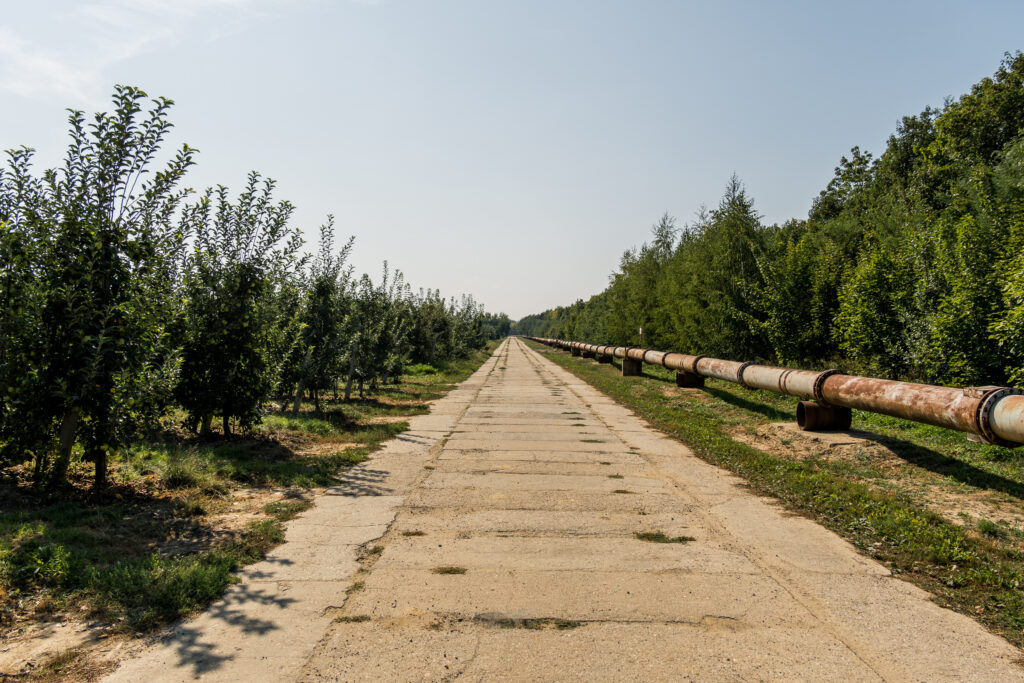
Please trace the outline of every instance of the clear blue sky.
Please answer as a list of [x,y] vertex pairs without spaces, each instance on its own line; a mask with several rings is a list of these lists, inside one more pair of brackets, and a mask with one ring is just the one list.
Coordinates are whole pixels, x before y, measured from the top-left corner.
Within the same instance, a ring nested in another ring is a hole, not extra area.
[[731,173],[738,173],[768,223],[804,216],[842,154],[855,144],[878,154],[901,117],[960,94],[997,68],[1004,52],[1024,49],[1024,2],[749,2],[488,0],[42,0],[6,3],[0,19],[0,147],[33,146],[43,167],[56,164],[65,143],[65,108],[106,109],[113,83],[125,83],[174,99],[175,145],[187,142],[202,152],[189,184],[198,189],[218,182],[237,189],[252,168],[278,180],[278,195],[298,205],[296,220],[312,241],[326,213],[335,213],[340,233],[357,235],[354,265],[375,275],[386,258],[416,287],[439,287],[445,294],[472,293],[490,309],[517,317],[599,292],[625,249],[645,241],[650,227],[665,210],[686,223],[702,204],[715,206]]

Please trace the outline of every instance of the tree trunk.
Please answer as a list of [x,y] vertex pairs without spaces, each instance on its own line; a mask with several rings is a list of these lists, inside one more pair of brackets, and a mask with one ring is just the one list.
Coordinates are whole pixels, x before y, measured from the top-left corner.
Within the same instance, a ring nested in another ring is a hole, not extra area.
[[355,344],[353,343],[350,347],[350,362],[347,379],[344,398],[346,402],[350,400],[352,384],[355,370],[355,365],[356,361],[355,354]]
[[212,430],[212,421],[213,417],[212,413],[208,413],[203,415],[201,421],[200,436],[209,436]]
[[72,451],[76,438],[80,412],[77,406],[71,408],[65,415],[62,421],[59,436],[59,446],[58,455],[55,461],[50,481],[51,485],[61,485],[66,483],[67,471],[70,463]]
[[361,376],[358,381],[358,388],[360,396],[360,398],[364,398],[364,380]]
[[318,416],[322,415],[321,405],[320,400],[319,390],[315,389],[312,391],[314,404],[315,414]]
[[90,451],[89,458],[93,460],[95,464],[95,468],[94,491],[101,491],[106,488],[107,482],[107,448],[97,448]]
[[35,464],[33,476],[33,487],[40,487],[43,483],[44,476],[47,466],[47,461],[48,459],[45,451],[38,453],[35,457]]
[[304,379],[307,374],[311,361],[311,357],[313,350],[311,346],[307,350],[304,356],[301,368],[301,373],[296,392],[295,401],[293,407],[293,414],[298,414],[304,389]]
[[230,421],[230,416],[226,414],[223,417],[223,430],[225,437],[231,436]]

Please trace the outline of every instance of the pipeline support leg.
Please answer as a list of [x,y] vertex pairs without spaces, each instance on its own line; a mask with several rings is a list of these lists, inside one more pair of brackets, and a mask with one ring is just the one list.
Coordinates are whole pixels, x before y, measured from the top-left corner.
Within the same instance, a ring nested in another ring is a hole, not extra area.
[[570,349],[570,353],[572,357],[577,357],[581,356],[581,350],[577,348],[574,347]]
[[581,351],[581,356],[586,359],[594,359],[596,354],[594,352],[590,351]]
[[621,376],[642,376],[642,361],[629,358],[623,358],[621,365]]
[[835,430],[848,430],[851,424],[852,412],[850,408],[827,405],[822,405],[812,401],[800,401],[797,407],[797,422],[800,429],[806,431]]
[[692,388],[702,388],[705,384],[705,378],[700,375],[686,371],[679,371],[676,375],[676,383],[677,387]]
[[605,363],[610,364],[613,360],[612,356],[605,355],[601,355],[597,357],[598,363]]

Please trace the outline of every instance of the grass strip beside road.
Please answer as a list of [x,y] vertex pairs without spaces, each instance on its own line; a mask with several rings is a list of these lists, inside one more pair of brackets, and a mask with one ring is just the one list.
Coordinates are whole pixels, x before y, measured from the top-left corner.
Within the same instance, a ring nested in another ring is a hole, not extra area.
[[136,444],[111,460],[109,489],[99,498],[90,491],[88,463],[78,463],[71,474],[72,487],[56,493],[37,492],[28,486],[29,472],[16,473],[15,479],[0,483],[0,632],[5,640],[15,638],[33,624],[72,618],[114,633],[143,633],[204,609],[236,581],[234,571],[263,557],[267,551],[284,540],[284,523],[312,504],[312,489],[336,485],[345,469],[365,460],[385,441],[408,428],[405,417],[429,412],[428,401],[440,398],[480,367],[497,344],[493,342],[487,349],[441,368],[420,367],[394,385],[385,386],[348,401],[325,401],[319,416],[306,404],[297,415],[281,410],[271,411],[257,431],[228,438],[199,439],[182,433],[171,420],[162,436]]
[[[528,341],[530,347],[639,415],[654,427],[688,445],[701,458],[743,477],[757,493],[771,496],[846,538],[864,553],[886,564],[894,573],[934,594],[939,603],[976,619],[1018,647],[1024,646],[1024,557],[1017,538],[1001,538],[973,532],[920,505],[898,487],[890,488],[869,483],[855,464],[823,458],[796,460],[769,454],[732,438],[728,432],[741,423],[757,424],[769,419],[793,419],[776,398],[763,396],[764,392],[751,392],[709,381],[706,390],[672,388],[672,398],[666,397],[666,371],[663,376],[644,367],[646,377],[621,377],[616,365],[600,364]],[[855,412],[855,428],[898,431],[908,447],[949,457],[943,450],[967,449],[960,435],[935,434],[932,428]],[[1020,471],[1015,456],[999,455],[996,466],[1003,471]]]

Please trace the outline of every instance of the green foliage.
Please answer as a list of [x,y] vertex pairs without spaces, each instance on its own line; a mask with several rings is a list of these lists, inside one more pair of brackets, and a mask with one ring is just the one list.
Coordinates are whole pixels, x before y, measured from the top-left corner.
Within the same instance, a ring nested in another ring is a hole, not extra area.
[[[161,428],[175,401],[186,409],[188,426],[210,434],[213,417],[220,416],[226,435],[234,424],[246,431],[260,424],[271,396],[295,396],[295,411],[308,391],[320,411],[320,396],[346,377],[373,384],[398,378],[407,364],[428,361],[440,366],[468,355],[511,327],[507,316],[490,316],[469,297],[448,303],[435,292],[413,298],[401,274],[386,267],[378,284],[365,276],[355,282],[345,265],[353,242],[334,252],[333,217],[321,229],[320,249],[312,259],[300,255],[300,230],[288,224],[294,207],[273,197],[274,183],[253,172],[236,200],[220,185],[189,204],[180,185],[195,152],[185,145],[159,170],[152,169],[171,126],[167,116],[172,101],[158,97],[144,113],[145,92],[120,85],[114,91],[114,110],[87,119],[81,111],[70,112],[70,142],[63,166],[34,175],[31,148],[8,151],[7,167],[0,169],[0,469],[33,462],[36,484],[62,488],[74,458],[95,461],[97,489],[105,486],[107,457],[118,449],[130,454],[132,441]],[[202,472],[181,470],[181,482],[195,482]]]
[[[30,170],[31,150],[10,151],[8,169],[0,178],[0,261],[4,261],[3,294],[7,302],[2,313],[0,351],[0,430],[5,462],[18,461],[31,454],[35,459],[37,480],[63,485],[74,442],[81,443],[86,458],[95,461],[97,486],[104,486],[107,454],[165,407],[176,359],[165,328],[188,229],[173,219],[186,191],[176,187],[192,163],[193,151],[185,145],[159,173],[146,177],[171,124],[166,120],[171,100],[155,99],[149,113],[141,114],[144,91],[119,85],[114,92],[114,112],[97,114],[90,125],[81,111],[69,113],[71,139],[63,166],[35,178]],[[60,451],[51,460],[55,425],[61,425]]]
[[272,202],[273,181],[263,181],[255,171],[235,204],[229,200],[227,187],[210,190],[187,214],[195,229],[196,241],[184,287],[186,299],[184,318],[181,326],[182,366],[175,397],[189,413],[191,424],[207,426],[213,414],[221,417],[228,433],[230,419],[235,418],[244,429],[261,422],[264,404],[278,380],[279,362],[294,339],[295,321],[286,304],[296,286],[296,270],[302,265],[297,253],[302,243],[298,231],[287,224],[293,208],[288,202]]

